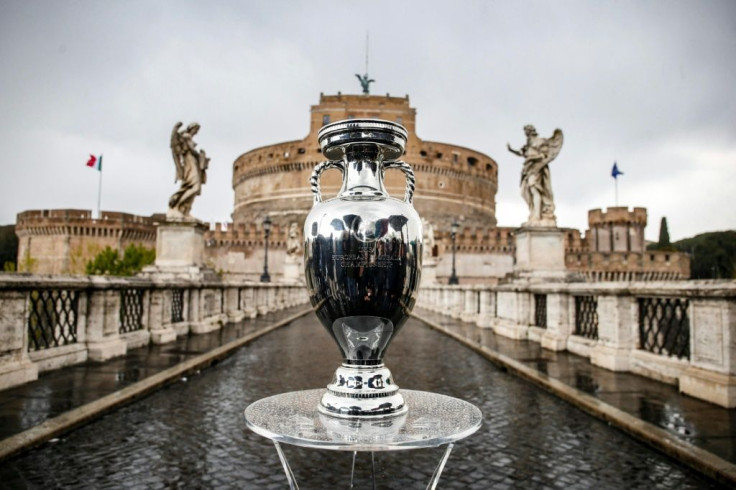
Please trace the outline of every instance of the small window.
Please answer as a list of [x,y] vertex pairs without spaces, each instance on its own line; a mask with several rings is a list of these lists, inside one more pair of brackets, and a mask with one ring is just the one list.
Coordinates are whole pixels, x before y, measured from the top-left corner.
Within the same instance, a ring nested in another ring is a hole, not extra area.
[[443,157],[443,153],[439,152],[436,153],[436,158],[439,159],[441,159]]
[[453,163],[458,163],[459,159],[459,154],[457,153],[453,153]]
[[326,114],[327,115],[323,115],[322,122],[323,125],[329,124],[330,120],[330,115]]
[[304,154],[306,152],[305,148],[298,148],[298,154]]
[[492,171],[493,167],[492,164],[488,163],[487,165],[486,163],[486,171]]
[[421,150],[420,153],[420,154],[422,157],[426,157],[427,156],[427,152],[425,150]]
[[467,162],[469,166],[473,167],[478,163],[478,159],[472,156],[467,158]]
[[283,154],[284,158],[289,158],[290,154],[290,152],[289,151],[285,151]]

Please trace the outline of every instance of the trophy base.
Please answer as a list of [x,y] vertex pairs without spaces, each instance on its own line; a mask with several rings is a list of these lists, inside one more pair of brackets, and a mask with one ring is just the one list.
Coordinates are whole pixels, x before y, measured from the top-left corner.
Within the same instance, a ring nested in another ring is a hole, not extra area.
[[334,381],[328,385],[318,407],[319,412],[330,416],[342,418],[372,418],[391,417],[405,414],[408,409],[397,385],[393,383],[390,370],[382,364],[366,366],[362,365],[352,365],[344,363],[336,370]]

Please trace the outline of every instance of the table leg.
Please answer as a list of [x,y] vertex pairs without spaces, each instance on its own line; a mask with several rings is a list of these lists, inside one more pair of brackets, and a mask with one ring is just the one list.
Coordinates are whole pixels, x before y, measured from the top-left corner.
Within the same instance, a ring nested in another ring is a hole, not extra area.
[[354,485],[354,472],[356,459],[357,455],[357,451],[354,451],[353,454],[351,472],[350,484],[350,488],[352,489]]
[[450,443],[447,448],[438,465],[435,470],[429,483],[427,487],[426,486],[427,490],[436,490],[439,479],[446,463],[454,446],[454,443]]
[[372,475],[372,490],[376,490],[375,468],[375,466],[374,453],[375,452],[371,451]]
[[290,490],[299,490],[299,488],[292,471],[290,467],[283,451],[279,443],[275,441],[273,441],[280,460],[284,469],[290,488]]

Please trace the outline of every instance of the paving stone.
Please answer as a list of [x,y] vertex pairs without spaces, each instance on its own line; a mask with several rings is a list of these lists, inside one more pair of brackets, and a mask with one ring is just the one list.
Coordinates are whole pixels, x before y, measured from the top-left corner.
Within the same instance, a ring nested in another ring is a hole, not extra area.
[[[242,413],[247,404],[263,397],[288,391],[326,386],[340,361],[337,348],[313,316],[306,316],[290,326],[264,336],[217,365],[103,417],[62,437],[56,444],[47,444],[0,465],[0,487],[15,488],[224,488],[284,489],[288,486],[272,443],[246,429]],[[447,463],[440,485],[443,489],[561,488],[652,489],[719,488],[719,485],[531,385],[500,370],[480,356],[451,339],[411,319],[389,350],[385,359],[401,388],[434,391],[462,398],[478,405],[484,413],[484,425],[478,433],[458,443]],[[347,488],[350,474],[351,453],[284,447],[301,489]],[[378,489],[424,489],[443,451],[436,449],[376,454]],[[358,457],[355,488],[370,488],[370,458],[363,454]]]

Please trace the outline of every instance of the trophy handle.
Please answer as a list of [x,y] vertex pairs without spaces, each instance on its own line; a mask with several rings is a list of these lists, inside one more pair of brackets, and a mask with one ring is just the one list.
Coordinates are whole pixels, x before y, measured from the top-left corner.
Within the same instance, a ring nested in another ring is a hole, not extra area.
[[412,204],[414,192],[415,191],[416,179],[413,171],[410,165],[402,161],[392,161],[383,163],[383,170],[394,168],[400,170],[405,174],[406,178],[405,202]]
[[310,178],[311,191],[313,192],[314,203],[318,203],[322,202],[322,198],[320,190],[320,175],[326,170],[332,168],[338,168],[344,175],[344,166],[342,161],[332,160],[334,161],[323,161],[316,165]]

